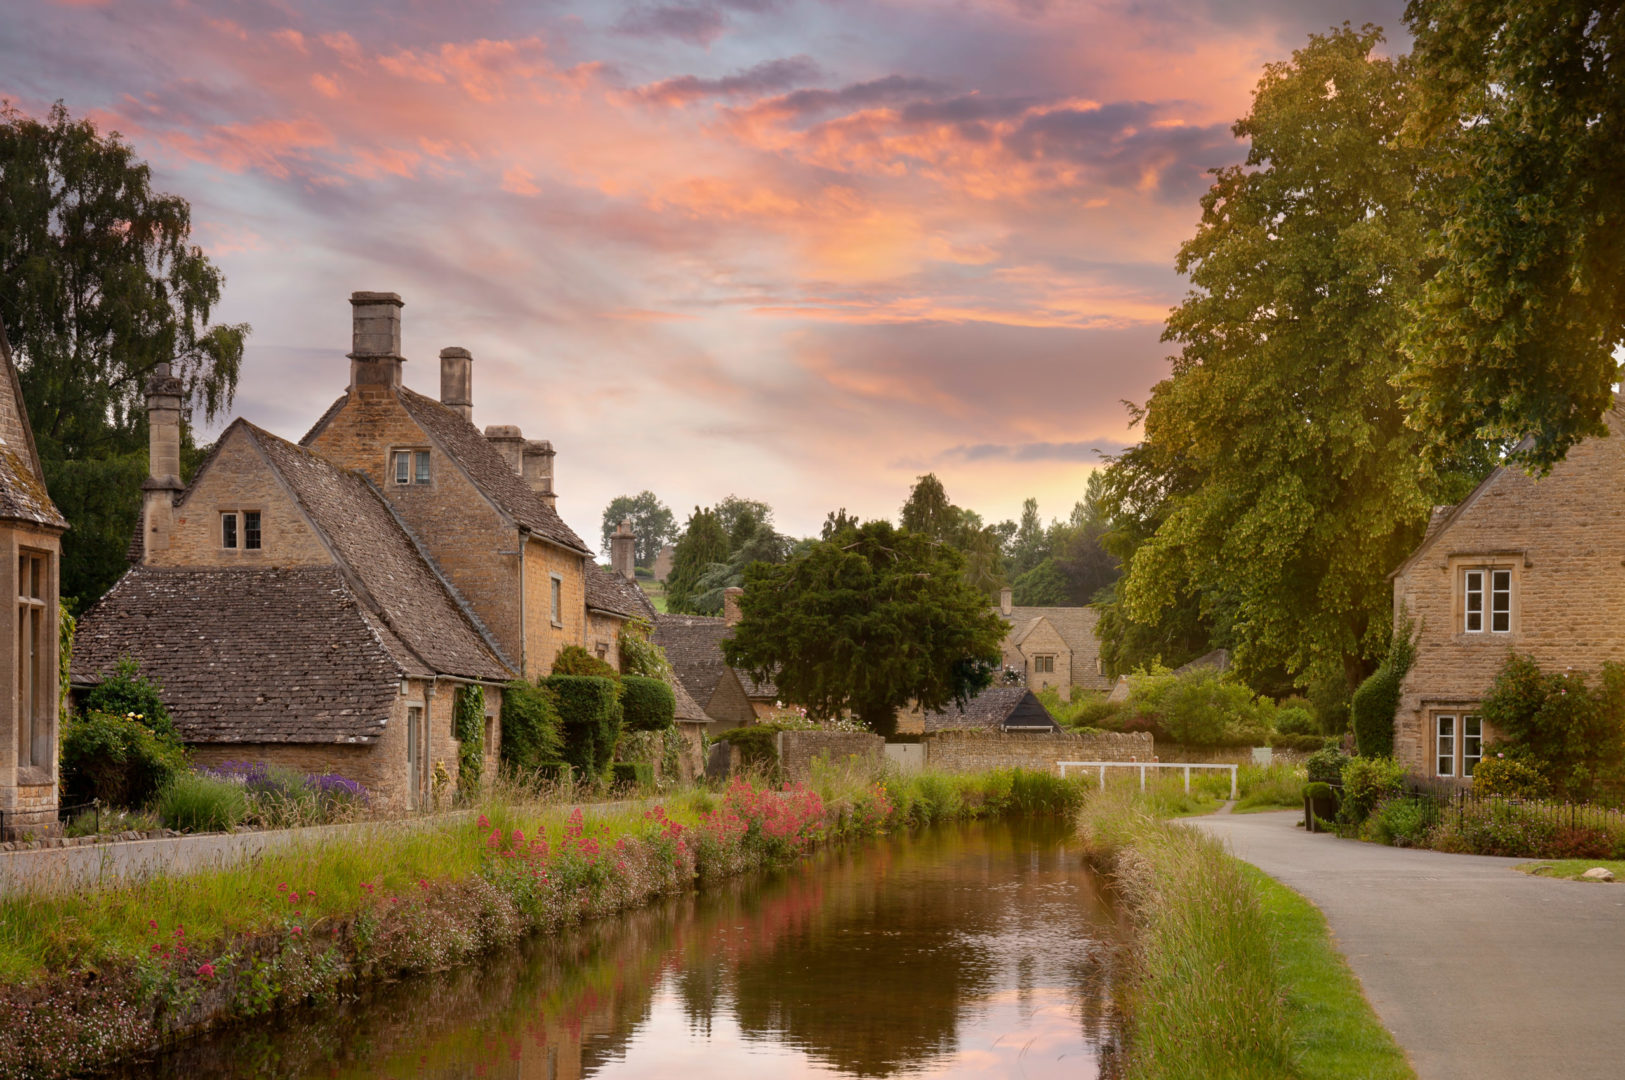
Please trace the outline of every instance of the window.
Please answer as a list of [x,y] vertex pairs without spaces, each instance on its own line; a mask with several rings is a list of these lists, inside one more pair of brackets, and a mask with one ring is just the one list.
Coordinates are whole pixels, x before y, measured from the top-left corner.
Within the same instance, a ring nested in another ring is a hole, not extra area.
[[222,544],[224,548],[233,549],[238,548],[238,518],[236,513],[222,513],[221,518],[222,534]]
[[261,515],[259,511],[244,511],[243,516],[243,545],[246,550],[257,550],[261,548]]
[[16,672],[18,729],[17,761],[20,766],[49,768],[55,752],[51,723],[51,710],[56,690],[54,671],[49,670],[52,608],[47,602],[49,591],[49,556],[42,552],[23,551],[19,555],[17,589],[18,623],[18,647]]
[[221,513],[221,540],[223,548],[235,550],[260,550],[262,545],[261,511],[233,511]]
[[409,777],[409,788],[413,804],[418,805],[421,801],[421,786],[422,780],[419,766],[420,754],[419,746],[423,725],[423,709],[419,706],[407,706],[407,765]]
[[1508,569],[1467,569],[1463,574],[1463,631],[1467,633],[1483,633],[1486,629],[1486,613],[1489,633],[1511,633],[1512,595],[1512,571]]
[[1484,571],[1480,570],[1470,570],[1465,573],[1465,612],[1464,631],[1471,633],[1483,632]]
[[1461,775],[1465,777],[1472,777],[1477,763],[1482,759],[1482,719],[1476,715],[1464,715],[1462,718],[1461,749],[1462,764]]
[[430,454],[428,450],[399,450],[392,453],[392,470],[393,482],[398,485],[417,484],[428,484],[430,480]]
[[1436,742],[1436,776],[1470,778],[1482,757],[1483,729],[1481,715],[1461,713],[1437,714],[1435,718]]
[[406,452],[397,452],[393,455],[394,467],[394,483],[399,484],[406,484],[410,482],[410,454]]
[[415,451],[413,455],[414,461],[414,482],[420,484],[427,484],[430,479],[430,456],[428,451]]
[[1033,657],[1033,669],[1035,673],[1053,673],[1055,656],[1051,655],[1038,655]]
[[557,575],[552,575],[551,580],[550,607],[551,620],[554,626],[562,626],[562,579]]
[[1497,633],[1510,633],[1511,595],[1511,570],[1493,570],[1490,575],[1491,579],[1491,631]]
[[1436,717],[1436,774],[1441,777],[1452,777],[1456,775],[1455,766],[1455,728],[1456,716],[1447,714],[1441,714]]

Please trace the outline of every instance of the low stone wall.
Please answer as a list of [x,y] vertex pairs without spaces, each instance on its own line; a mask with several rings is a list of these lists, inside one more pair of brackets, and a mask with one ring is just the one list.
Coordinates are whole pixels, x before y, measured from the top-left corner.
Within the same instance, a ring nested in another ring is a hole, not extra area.
[[[1165,742],[1159,742],[1155,744],[1156,760],[1167,762],[1230,764],[1252,764],[1255,760],[1255,749],[1250,747],[1226,747],[1198,746]],[[1297,764],[1309,756],[1308,752],[1276,748],[1271,750],[1269,758],[1272,763]]]
[[792,730],[779,732],[777,738],[778,755],[785,780],[793,782],[810,780],[813,760],[821,758],[832,764],[839,764],[851,758],[870,759],[877,763],[884,755],[885,742],[881,736],[870,733]]
[[1003,733],[966,731],[934,733],[922,739],[927,767],[944,772],[979,772],[1015,767],[1054,773],[1059,761],[1108,761],[1137,762],[1157,760],[1151,735],[1145,732],[1085,734],[1068,733]]

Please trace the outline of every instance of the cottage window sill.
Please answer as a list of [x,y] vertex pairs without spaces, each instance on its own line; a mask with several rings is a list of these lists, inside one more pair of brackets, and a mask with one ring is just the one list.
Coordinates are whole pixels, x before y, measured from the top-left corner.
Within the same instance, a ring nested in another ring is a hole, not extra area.
[[550,624],[553,628],[558,629],[564,629],[564,624],[557,620],[550,620]]

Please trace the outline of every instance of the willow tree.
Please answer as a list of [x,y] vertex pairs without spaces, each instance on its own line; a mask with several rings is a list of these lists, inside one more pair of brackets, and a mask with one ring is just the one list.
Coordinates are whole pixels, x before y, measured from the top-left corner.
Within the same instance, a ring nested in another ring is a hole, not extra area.
[[1420,154],[1398,138],[1411,101],[1407,62],[1377,56],[1380,30],[1345,28],[1312,39],[1287,62],[1266,66],[1249,114],[1233,130],[1251,143],[1245,165],[1217,170],[1196,235],[1180,249],[1177,265],[1194,287],[1170,317],[1164,339],[1179,344],[1171,376],[1156,385],[1143,415],[1145,443],[1131,459],[1136,467],[1167,470],[1167,477],[1139,476],[1124,486],[1164,495],[1162,503],[1145,511],[1155,528],[1129,556],[1118,615],[1140,626],[1190,625],[1193,614],[1229,643],[1243,675],[1283,673],[1301,682],[1334,671],[1351,687],[1381,658],[1391,627],[1391,596],[1384,577],[1413,547],[1446,483],[1407,421],[1392,380],[1399,374],[1405,305],[1422,283],[1419,254],[1429,221],[1413,194],[1422,174]]
[[1601,433],[1617,377],[1616,351],[1625,343],[1625,8],[1619,4],[1561,0],[1412,0],[1405,15],[1415,37],[1416,138],[1430,146],[1431,193],[1440,213],[1429,252],[1440,268],[1424,288],[1407,346],[1414,360],[1406,376],[1416,427],[1449,442],[1476,435],[1513,442],[1529,437],[1512,455],[1534,471],[1551,467],[1578,438]]

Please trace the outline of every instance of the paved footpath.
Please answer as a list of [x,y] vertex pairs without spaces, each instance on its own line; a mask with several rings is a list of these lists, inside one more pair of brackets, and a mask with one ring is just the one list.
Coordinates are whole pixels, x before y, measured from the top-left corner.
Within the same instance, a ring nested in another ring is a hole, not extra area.
[[1625,1075],[1625,884],[1597,884],[1530,877],[1511,868],[1529,860],[1468,856],[1394,848],[1304,833],[1294,812],[1206,817],[1190,822],[1227,842],[1235,854],[1312,900],[1326,916],[1333,935],[1379,1015],[1411,1058],[1421,1080],[1527,1080],[1541,1078],[1617,1080]]

